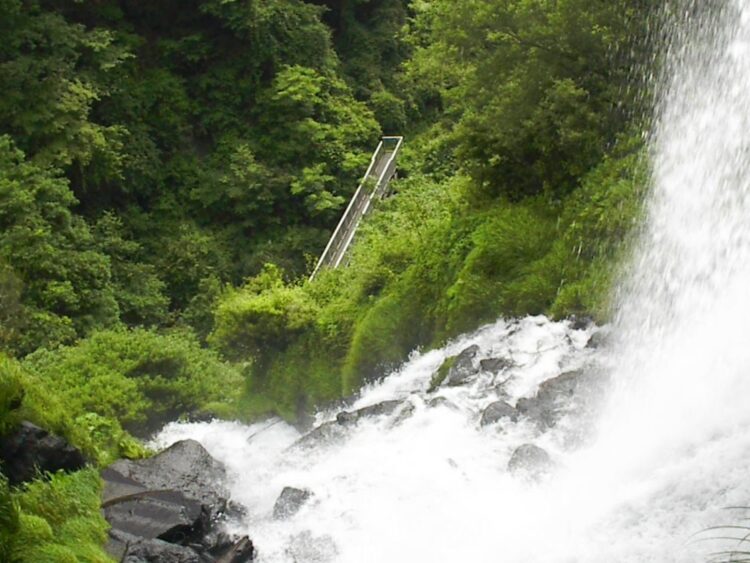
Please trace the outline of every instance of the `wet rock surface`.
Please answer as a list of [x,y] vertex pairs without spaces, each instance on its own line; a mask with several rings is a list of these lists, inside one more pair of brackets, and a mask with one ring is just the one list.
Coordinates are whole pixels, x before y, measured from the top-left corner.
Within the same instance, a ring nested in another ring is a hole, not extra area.
[[412,408],[411,404],[400,400],[391,400],[382,402],[356,410],[339,412],[334,420],[321,424],[300,438],[291,448],[300,448],[305,449],[340,440],[346,437],[349,429],[365,418],[387,415],[392,415],[401,408],[402,412]]
[[121,559],[122,563],[201,563],[203,561],[197,552],[187,547],[177,545],[164,541],[156,539],[145,539],[135,538],[128,546]]
[[480,426],[488,426],[506,418],[515,421],[518,419],[518,411],[513,407],[504,401],[497,401],[490,404],[482,413],[480,421]]
[[198,441],[186,440],[175,444],[153,457],[143,460],[120,460],[111,465],[109,469],[150,489],[169,489],[179,491],[190,497],[198,500],[209,508],[212,517],[225,511],[229,494],[223,483],[226,478],[226,471],[223,465],[212,457]]
[[384,415],[388,415],[392,414],[401,406],[403,402],[399,400],[392,400],[379,403],[353,411],[343,411],[337,414],[336,420],[339,424],[344,425],[354,424],[363,418]]
[[312,492],[306,489],[300,489],[292,487],[285,487],[280,494],[273,508],[273,518],[279,520],[287,519],[295,515],[312,496]]
[[479,371],[474,365],[474,360],[480,350],[479,346],[473,345],[460,352],[456,357],[448,371],[447,376],[443,384],[445,386],[456,386],[463,385],[467,380],[476,375]]
[[224,466],[210,456],[197,441],[187,440],[177,443],[151,458],[143,460],[119,460],[103,471],[104,488],[102,505],[105,517],[111,526],[107,550],[115,559],[135,563],[153,562],[184,563],[221,561],[228,563],[244,563],[253,559],[254,550],[248,538],[231,539],[219,531],[229,505],[229,495],[223,484],[226,474]]
[[511,359],[503,357],[497,358],[489,358],[480,360],[479,365],[481,371],[496,373],[503,371],[514,366],[514,363]]
[[40,472],[73,471],[81,469],[86,465],[86,461],[82,453],[63,438],[55,435],[29,422],[22,422],[18,428],[8,435],[0,439],[0,460],[3,470],[11,485],[17,485],[34,479]]

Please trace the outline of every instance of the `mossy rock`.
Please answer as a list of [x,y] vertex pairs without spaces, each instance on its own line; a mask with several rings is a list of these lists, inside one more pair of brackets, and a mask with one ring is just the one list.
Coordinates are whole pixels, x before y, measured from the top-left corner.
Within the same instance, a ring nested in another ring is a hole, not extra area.
[[431,379],[428,389],[428,393],[432,393],[438,389],[446,379],[451,369],[454,365],[458,357],[459,356],[452,356],[445,359]]

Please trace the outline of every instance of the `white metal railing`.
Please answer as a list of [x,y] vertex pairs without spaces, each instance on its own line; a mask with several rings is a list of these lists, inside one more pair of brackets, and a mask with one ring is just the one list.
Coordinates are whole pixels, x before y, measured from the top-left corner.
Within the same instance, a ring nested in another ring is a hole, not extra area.
[[[347,253],[362,219],[371,209],[373,201],[381,198],[385,195],[390,181],[395,174],[397,157],[402,147],[403,137],[383,137],[372,156],[368,168],[320,258],[310,278],[312,280],[323,267],[337,268],[341,265]],[[372,191],[368,189],[374,179],[374,184]]]

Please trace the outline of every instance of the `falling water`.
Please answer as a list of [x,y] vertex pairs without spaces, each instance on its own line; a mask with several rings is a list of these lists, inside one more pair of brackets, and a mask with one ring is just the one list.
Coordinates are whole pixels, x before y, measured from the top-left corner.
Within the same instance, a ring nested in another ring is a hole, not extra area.
[[[732,547],[705,529],[741,520],[746,514],[725,508],[750,503],[750,309],[750,0],[674,2],[651,140],[652,190],[631,275],[620,285],[619,310],[609,348],[586,345],[599,329],[533,318],[515,322],[501,320],[435,351],[417,355],[385,380],[364,390],[349,411],[395,398],[404,402],[399,415],[365,417],[336,440],[317,443],[311,448],[294,447],[300,432],[281,422],[247,426],[225,422],[169,425],[157,438],[159,445],[192,436],[228,465],[234,500],[247,508],[247,515],[229,526],[254,538],[264,563],[301,562],[509,562],[514,563],[707,562],[711,552]],[[535,394],[541,382],[578,368],[609,373],[614,387],[597,424],[573,411],[552,428],[542,428],[523,418],[482,427],[478,421],[483,408],[500,397],[512,404]],[[510,360],[495,369],[481,370],[465,384],[428,392],[431,377],[443,360],[476,343],[478,357]],[[538,480],[506,469],[514,449],[525,442],[547,449],[555,464],[551,474]],[[281,522],[272,517],[274,501],[284,486],[307,488],[314,494],[295,516]],[[321,412],[317,422],[332,420],[336,412]]]

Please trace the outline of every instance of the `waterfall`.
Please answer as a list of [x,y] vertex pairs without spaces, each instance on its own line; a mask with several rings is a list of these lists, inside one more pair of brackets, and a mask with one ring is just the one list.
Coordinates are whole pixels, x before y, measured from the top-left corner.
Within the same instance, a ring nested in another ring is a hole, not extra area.
[[[248,513],[228,526],[255,539],[263,563],[312,562],[508,562],[512,563],[707,562],[712,552],[736,547],[708,528],[741,522],[747,513],[729,508],[750,503],[750,312],[750,0],[719,2],[671,3],[665,62],[657,80],[654,125],[650,136],[652,187],[630,274],[618,288],[618,313],[606,348],[591,345],[602,330],[538,317],[514,321],[501,320],[434,351],[417,354],[388,378],[363,390],[347,412],[389,401],[400,401],[398,408],[344,425],[335,423],[336,411],[318,413],[318,424],[329,422],[327,438],[296,447],[301,433],[289,425],[217,422],[169,425],[155,440],[159,446],[187,437],[198,439],[229,468],[233,497]],[[589,414],[585,403],[571,402],[553,426],[523,416],[482,426],[479,419],[488,405],[501,400],[517,408],[555,377],[579,372],[609,374],[612,385],[603,407]],[[431,378],[442,362],[474,345],[473,374],[462,384],[429,391]],[[541,477],[510,471],[507,465],[517,447],[530,442],[544,449],[553,461]],[[273,506],[285,486],[308,489],[313,495],[287,520],[273,519]]]

